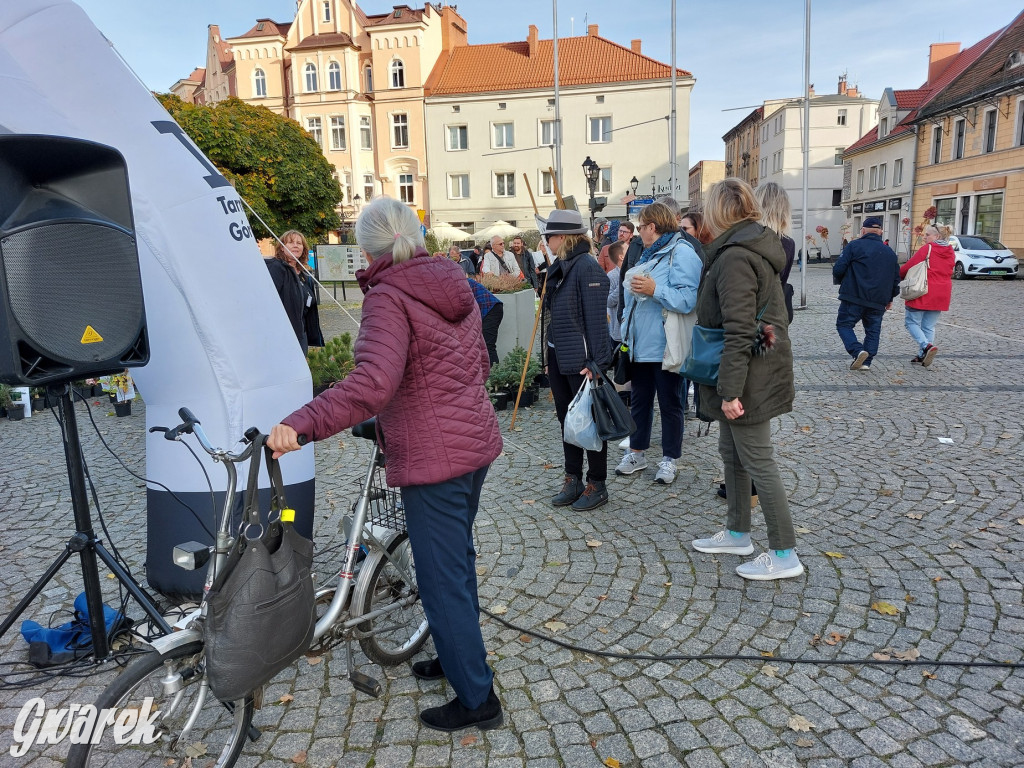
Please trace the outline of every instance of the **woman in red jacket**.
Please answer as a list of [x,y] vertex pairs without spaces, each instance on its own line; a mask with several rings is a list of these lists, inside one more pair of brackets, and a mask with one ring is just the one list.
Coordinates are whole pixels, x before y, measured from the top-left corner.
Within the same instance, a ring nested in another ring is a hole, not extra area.
[[431,258],[425,249],[418,219],[409,207],[391,198],[380,197],[364,208],[355,226],[355,236],[370,267],[356,274],[364,296],[361,327],[354,348],[355,367],[350,375],[272,428],[268,442],[276,455],[299,449],[298,436],[320,441],[375,415],[386,445],[388,485],[400,487],[422,601],[439,658],[413,664],[413,675],[426,680],[446,678],[458,696],[446,705],[421,711],[420,722],[434,730],[451,731],[473,726],[483,729],[499,727],[503,718],[480,629],[475,560],[472,529],[487,468],[503,448],[497,420],[483,385],[489,373],[488,355],[482,334],[480,313],[464,272],[452,260]]
[[952,229],[943,225],[930,225],[925,228],[923,236],[924,244],[900,269],[900,278],[904,279],[911,267],[927,259],[928,290],[923,296],[906,302],[905,313],[905,325],[910,335],[918,345],[918,353],[910,362],[929,367],[939,349],[933,344],[935,329],[940,313],[949,309],[952,289],[952,277],[955,261],[954,251],[948,241]]

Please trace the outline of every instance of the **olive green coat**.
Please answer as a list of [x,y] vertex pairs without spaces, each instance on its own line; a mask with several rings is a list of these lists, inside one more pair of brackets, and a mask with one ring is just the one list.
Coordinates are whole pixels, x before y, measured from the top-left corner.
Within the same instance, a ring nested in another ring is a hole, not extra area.
[[[717,388],[700,385],[700,414],[707,419],[725,420],[721,408],[722,400],[739,397],[745,413],[733,422],[743,424],[756,424],[792,410],[794,395],[793,357],[788,331],[788,317],[779,273],[785,265],[786,258],[780,239],[776,233],[754,222],[744,221],[730,228],[705,248],[706,262],[701,278],[696,307],[698,325],[711,328],[724,328],[724,351],[721,361]],[[758,323],[756,317],[762,308],[766,308],[760,322],[774,326],[776,338],[774,346],[764,354],[754,354],[752,348]]]

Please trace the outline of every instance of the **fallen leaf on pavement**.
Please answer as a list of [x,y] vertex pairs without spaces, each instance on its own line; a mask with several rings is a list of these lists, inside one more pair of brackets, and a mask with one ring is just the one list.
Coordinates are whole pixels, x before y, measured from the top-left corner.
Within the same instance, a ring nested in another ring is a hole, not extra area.
[[280,697],[279,702],[282,703],[289,703],[294,700],[294,696],[290,694],[285,694]]
[[550,463],[545,463],[543,466],[544,469],[550,469],[555,467],[555,465]]
[[297,764],[305,764],[307,759],[307,754],[306,750],[302,750],[298,752],[291,758],[291,762]]
[[887,602],[881,601],[874,603],[870,606],[872,610],[884,615],[899,615],[899,609],[895,606]]
[[933,582],[938,582],[942,580],[942,577],[938,576],[932,578]]
[[664,583],[664,586],[669,587],[670,587],[674,584],[670,581],[668,581]]
[[495,615],[502,615],[507,614],[508,610],[507,606],[503,605],[495,605],[489,610]]
[[832,558],[839,559],[845,558],[845,555],[837,552],[826,551],[824,554]]
[[820,642],[821,638],[819,634],[815,634],[811,639],[808,644],[812,646],[812,647],[817,645]]
[[910,603],[916,602],[916,597],[910,594],[906,594],[908,595],[905,595],[905,602]]
[[1014,436],[1010,433],[1003,433],[998,437],[1001,439],[1012,439]]
[[883,488],[878,491],[878,495],[888,497],[894,495],[893,489]]
[[306,656],[307,663],[311,666],[315,666],[321,663],[323,660],[321,656]]
[[604,595],[600,595],[596,598],[599,602],[600,601],[606,600],[608,596],[607,594],[602,594]]
[[522,503],[529,505],[531,505],[535,504],[535,500],[533,499],[524,499],[523,498]]
[[544,624],[545,627],[554,633],[562,630],[566,629],[568,625],[563,622],[559,621],[549,621]]
[[905,517],[916,520],[923,520],[923,514],[919,513],[907,513]]
[[887,653],[881,652],[876,652],[871,655],[875,660],[882,661],[887,661],[891,660],[891,656]]
[[770,658],[774,658],[774,654],[772,652],[764,651],[763,651],[759,654],[763,657]]
[[761,670],[763,674],[769,677],[773,678],[777,678],[777,674],[779,670],[779,668],[772,665],[764,665]]
[[948,545],[950,549],[962,549],[963,545],[959,542],[955,541],[951,541]]
[[912,648],[905,651],[894,651],[894,656],[898,659],[904,661],[912,661],[918,659],[921,654],[917,648]]
[[825,643],[831,646],[837,645],[840,641],[845,640],[847,636],[837,632],[833,631],[828,634],[828,636],[824,639]]
[[795,527],[795,532],[803,534],[806,534],[811,532],[811,530],[807,528],[803,527]]
[[791,730],[799,732],[808,732],[815,726],[802,715],[796,715],[789,718],[788,722],[788,726]]
[[528,635],[524,634],[519,638],[521,642],[528,643],[532,641],[532,638]]
[[586,542],[587,547],[596,548],[601,546],[602,542],[598,540],[592,539],[588,539]]
[[608,634],[609,630],[607,628],[603,627],[599,627],[597,631],[601,632],[603,634]]
[[620,762],[616,759],[611,757],[607,757],[602,763],[609,768],[620,768]]
[[478,741],[478,736],[475,734],[471,734],[462,738],[460,742],[461,746],[470,746],[476,744]]
[[936,675],[933,673],[926,670],[922,670],[922,677],[933,680],[936,679]]
[[476,571],[477,575],[482,576],[486,574],[487,570],[486,566],[477,566]]
[[814,742],[812,740],[805,738],[799,738],[794,742],[796,746],[801,747],[809,747],[814,746]]

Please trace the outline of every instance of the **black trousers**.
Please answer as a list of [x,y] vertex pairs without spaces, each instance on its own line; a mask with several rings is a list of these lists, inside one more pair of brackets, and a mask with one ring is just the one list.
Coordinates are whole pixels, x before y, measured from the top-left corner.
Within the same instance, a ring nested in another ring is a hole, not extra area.
[[498,363],[498,357],[496,349],[496,344],[499,327],[503,318],[503,305],[499,303],[493,306],[482,319],[482,328],[483,336],[488,353],[490,365],[493,366]]
[[[585,377],[577,372],[566,374],[561,373],[558,368],[555,349],[548,347],[548,377],[559,423],[563,426],[569,405],[582,385]],[[601,451],[587,451],[577,446],[567,443],[563,440],[565,474],[583,478],[583,455],[586,453],[588,469],[585,479],[604,482],[607,478],[607,442],[603,442]]]

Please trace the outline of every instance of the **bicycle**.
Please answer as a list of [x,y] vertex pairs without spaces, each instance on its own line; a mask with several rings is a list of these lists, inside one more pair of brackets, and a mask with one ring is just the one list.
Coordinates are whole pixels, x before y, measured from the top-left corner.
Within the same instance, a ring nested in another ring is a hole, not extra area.
[[[136,720],[151,719],[153,743],[117,743],[113,723],[97,722],[91,729],[89,743],[72,745],[66,765],[72,768],[119,766],[126,768],[165,768],[170,765],[233,767],[248,739],[256,742],[262,734],[252,723],[254,711],[261,704],[262,688],[237,701],[221,702],[213,696],[205,673],[203,627],[207,612],[206,596],[234,541],[232,518],[236,494],[237,464],[248,460],[261,433],[252,427],[241,441],[248,445],[237,454],[212,446],[195,416],[184,407],[178,411],[183,423],[171,429],[156,427],[169,440],[180,441],[185,434],[193,434],[203,449],[227,470],[228,482],[214,547],[191,543],[174,548],[175,562],[185,568],[208,565],[203,600],[188,619],[183,630],[149,641],[153,649],[131,663],[103,692],[95,702],[96,711],[132,712]],[[353,435],[371,441],[370,458],[359,495],[346,519],[345,557],[335,584],[319,588],[316,593],[316,626],[311,648],[319,653],[345,641],[350,681],[357,690],[372,696],[380,695],[380,683],[355,668],[351,645],[355,638],[368,659],[388,667],[408,660],[421,649],[430,633],[416,586],[413,558],[398,493],[383,483],[385,457],[376,435],[375,419],[353,427]]]

